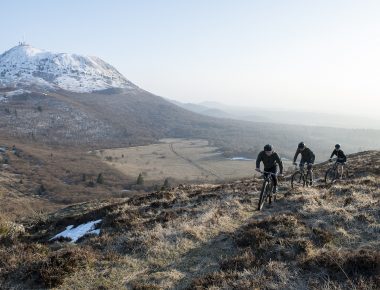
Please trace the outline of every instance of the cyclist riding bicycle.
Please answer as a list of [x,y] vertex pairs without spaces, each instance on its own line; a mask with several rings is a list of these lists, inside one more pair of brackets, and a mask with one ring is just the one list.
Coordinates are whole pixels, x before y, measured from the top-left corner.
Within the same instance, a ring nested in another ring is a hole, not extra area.
[[278,154],[273,150],[273,146],[269,144],[268,144],[264,146],[264,150],[259,153],[257,158],[256,161],[256,171],[261,172],[260,169],[260,163],[263,162],[264,166],[264,171],[267,172],[274,173],[272,174],[271,174],[273,181],[273,193],[277,193],[277,175],[276,177],[277,169],[277,164],[279,167],[281,176],[283,173],[283,166],[282,161]]
[[346,156],[341,148],[341,146],[340,144],[336,144],[334,149],[330,157],[329,161],[332,162],[332,159],[335,154],[337,157],[336,163],[337,162],[342,164],[346,162],[347,160]]
[[298,147],[294,156],[293,163],[295,165],[297,165],[296,161],[299,154],[301,154],[301,160],[299,165],[301,169],[302,168],[303,168],[306,162],[307,165],[307,170],[310,171],[310,184],[312,184],[313,176],[312,170],[312,166],[315,160],[315,156],[313,152],[307,147],[306,146],[304,142],[300,142],[298,145]]

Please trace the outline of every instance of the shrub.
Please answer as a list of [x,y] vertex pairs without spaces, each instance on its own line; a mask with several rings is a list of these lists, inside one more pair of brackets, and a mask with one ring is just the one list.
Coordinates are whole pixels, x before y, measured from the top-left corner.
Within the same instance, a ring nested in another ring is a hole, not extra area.
[[60,285],[66,277],[73,273],[79,269],[88,267],[90,265],[95,261],[93,252],[79,248],[70,248],[68,249],[63,249],[53,253],[48,257],[46,261],[40,263],[36,269],[43,283],[48,287],[55,287]]
[[170,182],[168,178],[167,177],[164,181],[164,183],[162,189],[167,189],[171,187],[171,186]]
[[40,195],[44,194],[44,192],[45,194],[47,190],[46,189],[44,185],[42,183],[37,190],[37,194]]
[[95,185],[96,185],[94,181],[92,181],[92,180],[88,182],[87,185],[89,187],[95,187]]

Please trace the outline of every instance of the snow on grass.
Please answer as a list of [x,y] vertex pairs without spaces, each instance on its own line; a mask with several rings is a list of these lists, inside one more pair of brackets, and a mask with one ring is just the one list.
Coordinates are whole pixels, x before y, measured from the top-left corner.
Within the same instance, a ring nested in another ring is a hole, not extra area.
[[233,157],[231,158],[230,159],[230,160],[237,161],[250,161],[254,159],[251,159],[243,157]]
[[74,226],[72,225],[66,227],[66,230],[56,235],[52,238],[49,240],[51,241],[61,237],[71,239],[71,242],[75,243],[76,241],[82,237],[87,234],[91,234],[98,235],[100,234],[100,229],[95,229],[95,226],[101,222],[102,220],[100,219],[95,221],[91,221],[87,223],[79,225],[78,226],[74,228]]

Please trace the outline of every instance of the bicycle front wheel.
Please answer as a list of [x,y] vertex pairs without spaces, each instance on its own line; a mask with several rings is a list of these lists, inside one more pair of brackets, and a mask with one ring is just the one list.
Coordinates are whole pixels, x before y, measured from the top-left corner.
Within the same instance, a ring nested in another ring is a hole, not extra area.
[[325,177],[325,183],[327,184],[331,184],[335,182],[338,176],[338,174],[337,170],[333,168],[329,168],[326,172]]
[[268,203],[270,204],[272,203],[272,199],[273,193],[272,194],[273,189],[273,185],[274,186],[272,182],[267,186],[266,192],[267,190],[267,194],[266,195],[268,199]]
[[305,185],[305,179],[303,175],[300,171],[297,171],[292,175],[291,180],[291,187],[293,188],[304,187]]
[[267,181],[266,180],[263,184],[260,195],[258,205],[258,210],[260,211],[263,207],[263,205],[267,196],[267,192],[269,185]]

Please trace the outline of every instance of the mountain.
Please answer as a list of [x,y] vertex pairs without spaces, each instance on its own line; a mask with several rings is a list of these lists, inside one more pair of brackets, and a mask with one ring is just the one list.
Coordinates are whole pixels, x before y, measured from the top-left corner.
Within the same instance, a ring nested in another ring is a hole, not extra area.
[[222,110],[217,108],[208,107],[200,104],[187,103],[183,103],[175,100],[169,100],[169,101],[178,106],[190,111],[200,114],[213,117],[222,118],[234,118],[234,116],[230,114],[229,114]]
[[345,130],[319,127],[295,126],[290,125],[252,122],[211,117],[199,114],[180,107],[131,83],[112,66],[95,57],[87,57],[73,54],[55,53],[40,50],[28,45],[21,44],[2,54],[0,60],[0,136],[9,136],[23,143],[32,143],[50,146],[67,147],[78,146],[93,149],[149,144],[166,137],[181,138],[198,138],[208,140],[212,146],[220,147],[227,156],[238,156],[255,157],[265,143],[272,143],[283,156],[290,158],[294,152],[294,146],[301,140],[311,144],[319,160],[326,159],[333,143],[342,143],[347,152],[355,152],[359,150],[380,148],[380,131],[372,130]]
[[270,206],[266,203],[262,211],[257,211],[258,198],[263,180],[257,177],[216,185],[185,185],[128,198],[106,199],[72,205],[48,215],[41,214],[35,218],[28,218],[12,221],[0,215],[0,287],[4,289],[223,289],[380,289],[380,242],[379,238],[380,220],[379,209],[380,151],[360,152],[347,157],[351,179],[326,186],[321,180],[328,166],[326,163],[315,166],[316,183],[310,188],[291,189],[288,179],[281,181],[276,202]]
[[122,75],[113,67],[99,58],[91,56],[83,56],[75,54],[61,53],[55,53],[38,49],[26,44],[21,44],[3,53],[0,57],[0,86],[5,87],[30,87],[38,86],[45,89],[52,90],[58,90],[60,89],[75,92],[89,92],[111,88],[135,88],[135,86]]
[[255,122],[266,122],[295,125],[319,126],[354,129],[371,129],[380,130],[380,119],[376,119],[371,117],[343,114],[326,113],[311,111],[275,110],[277,109],[263,108],[253,108],[238,106],[230,106],[216,102],[203,102],[199,104],[192,104],[190,103],[181,105],[192,111],[197,112],[197,107],[204,108],[203,113],[208,116],[208,110],[215,110],[223,112],[222,116],[227,115],[229,118],[234,119]]

